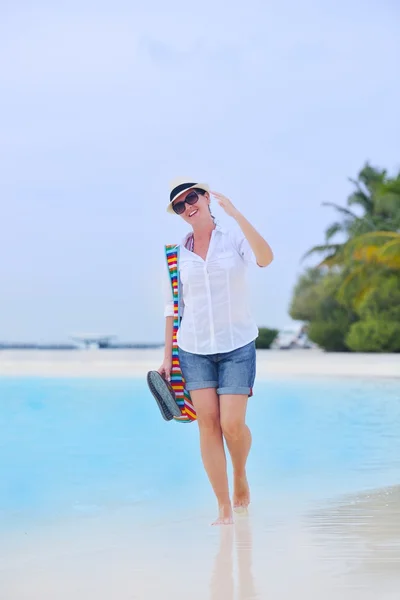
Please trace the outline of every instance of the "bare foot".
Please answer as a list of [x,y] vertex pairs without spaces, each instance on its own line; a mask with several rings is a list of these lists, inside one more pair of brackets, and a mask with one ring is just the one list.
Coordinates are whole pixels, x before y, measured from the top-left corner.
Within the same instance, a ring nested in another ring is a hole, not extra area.
[[233,519],[232,508],[230,504],[228,505],[221,505],[219,508],[219,515],[218,519],[214,522],[212,524],[213,526],[220,525],[230,525],[234,523]]
[[246,475],[245,473],[239,476],[237,475],[234,476],[234,488],[233,505],[235,512],[247,512],[248,505],[250,504],[250,491]]

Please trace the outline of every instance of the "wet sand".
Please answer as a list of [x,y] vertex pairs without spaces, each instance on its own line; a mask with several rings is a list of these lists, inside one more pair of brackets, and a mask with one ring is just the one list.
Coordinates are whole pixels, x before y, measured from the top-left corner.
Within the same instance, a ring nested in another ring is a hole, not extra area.
[[86,600],[91,597],[100,600],[157,600],[162,597],[180,600],[265,600],[272,598],[283,600],[316,600],[323,597],[329,600],[398,600],[400,587],[400,486],[335,499],[320,506],[294,507],[290,499],[272,498],[263,506],[254,507],[247,518],[238,518],[234,526],[214,528],[208,526],[204,514],[170,514],[170,518],[143,521],[144,511],[139,507],[114,513],[105,518],[89,518],[67,524],[56,524],[2,538],[0,549],[0,597],[9,600]]
[[[0,376],[85,377],[144,377],[148,370],[157,369],[162,361],[163,349],[155,350],[87,350],[65,351],[0,351]],[[372,354],[326,353],[316,350],[274,351],[275,350],[257,352],[257,369],[258,377],[263,378],[277,376],[307,376],[370,377],[400,377],[400,354]]]

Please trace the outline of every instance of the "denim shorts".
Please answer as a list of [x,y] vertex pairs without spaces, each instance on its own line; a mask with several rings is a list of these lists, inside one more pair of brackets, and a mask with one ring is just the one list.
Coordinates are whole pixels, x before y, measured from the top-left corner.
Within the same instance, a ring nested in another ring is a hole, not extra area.
[[208,355],[202,355],[190,353],[179,348],[179,356],[181,369],[186,383],[185,387],[189,391],[211,388],[216,388],[218,395],[227,394],[252,396],[256,372],[256,356],[255,341],[230,352]]

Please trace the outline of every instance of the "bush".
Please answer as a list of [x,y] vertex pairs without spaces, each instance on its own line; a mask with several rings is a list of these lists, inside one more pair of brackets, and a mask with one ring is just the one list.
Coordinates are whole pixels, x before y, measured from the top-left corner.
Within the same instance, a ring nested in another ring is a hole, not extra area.
[[256,341],[256,349],[269,349],[272,343],[275,339],[278,333],[278,329],[259,328],[259,335]]
[[393,321],[388,321],[373,319],[369,319],[364,321],[360,321],[352,325],[346,339],[346,343],[351,350],[361,352],[400,352],[400,323]]
[[362,320],[374,320],[400,322],[400,274],[394,274],[382,278],[378,285],[367,292],[359,306],[357,312]]
[[349,320],[339,319],[336,321],[314,321],[310,323],[308,330],[308,335],[309,339],[325,350],[335,352],[348,351],[348,347],[345,341],[346,336],[349,330]]
[[315,318],[316,312],[322,301],[326,297],[327,293],[325,289],[326,285],[326,277],[322,270],[317,268],[309,269],[300,276],[294,288],[289,309],[289,313],[292,319],[296,321],[310,321]]

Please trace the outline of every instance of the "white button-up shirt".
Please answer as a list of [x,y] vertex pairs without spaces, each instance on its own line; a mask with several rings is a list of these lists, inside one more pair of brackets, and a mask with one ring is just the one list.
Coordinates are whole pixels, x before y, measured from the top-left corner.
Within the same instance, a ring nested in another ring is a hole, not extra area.
[[[205,260],[185,247],[188,236],[180,244],[179,269],[181,284],[181,309],[182,319],[178,333],[178,344],[183,350],[198,354],[214,354],[232,351],[253,341],[258,336],[258,328],[251,314],[247,291],[246,272],[248,264],[257,264],[255,256],[247,240],[241,232],[236,233],[223,229],[217,225],[213,231],[207,255]],[[165,292],[165,316],[173,316],[173,301],[168,272],[166,269]]]

